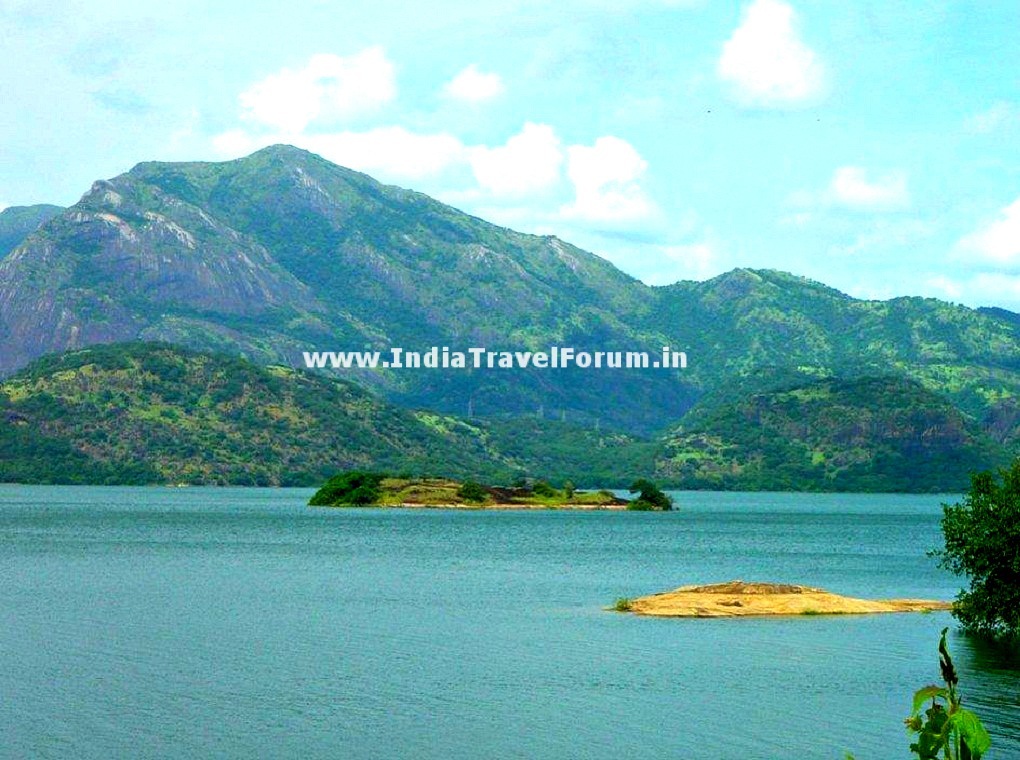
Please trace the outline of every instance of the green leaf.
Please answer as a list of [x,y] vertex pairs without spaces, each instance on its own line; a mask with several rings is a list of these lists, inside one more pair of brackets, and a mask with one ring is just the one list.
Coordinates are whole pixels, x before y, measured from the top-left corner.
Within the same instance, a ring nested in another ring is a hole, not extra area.
[[934,732],[930,729],[926,729],[919,734],[917,742],[910,745],[910,749],[918,755],[921,760],[937,760],[945,741],[942,734]]
[[960,708],[950,716],[946,729],[957,732],[970,751],[971,757],[977,760],[991,747],[991,739],[977,715],[971,711],[964,708]]
[[929,685],[917,691],[914,696],[913,701],[913,708],[911,713],[911,717],[918,715],[926,703],[930,700],[939,697],[948,698],[948,692],[945,688],[935,685]]

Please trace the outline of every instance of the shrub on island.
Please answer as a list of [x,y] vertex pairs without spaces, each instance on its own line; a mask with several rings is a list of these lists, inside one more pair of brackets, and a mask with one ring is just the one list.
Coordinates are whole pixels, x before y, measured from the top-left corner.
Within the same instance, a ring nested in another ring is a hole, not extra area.
[[329,479],[313,496],[309,502],[310,506],[331,506],[340,505],[363,506],[378,503],[381,494],[380,485],[386,475],[381,473],[354,470],[338,474]]
[[633,511],[671,511],[673,504],[672,499],[648,479],[639,479],[632,484],[629,490],[630,493],[639,493],[638,497],[630,502],[626,509]]
[[469,480],[463,483],[457,492],[457,496],[466,502],[478,503],[482,503],[486,501],[489,495],[488,489],[484,486],[474,481]]

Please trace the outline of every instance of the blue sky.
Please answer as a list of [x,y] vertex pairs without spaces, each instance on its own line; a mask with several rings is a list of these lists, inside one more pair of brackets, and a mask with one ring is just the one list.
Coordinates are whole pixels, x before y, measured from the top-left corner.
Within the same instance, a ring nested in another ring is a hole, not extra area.
[[278,141],[296,144],[391,183],[418,189],[487,219],[522,230],[557,235],[611,259],[620,268],[652,284],[710,277],[737,266],[777,268],[812,277],[859,297],[925,295],[973,305],[1020,305],[1020,2],[900,2],[622,0],[374,2],[139,2],[0,0],[0,206],[44,202],[71,204],[98,178],[113,176],[144,160],[224,160]]

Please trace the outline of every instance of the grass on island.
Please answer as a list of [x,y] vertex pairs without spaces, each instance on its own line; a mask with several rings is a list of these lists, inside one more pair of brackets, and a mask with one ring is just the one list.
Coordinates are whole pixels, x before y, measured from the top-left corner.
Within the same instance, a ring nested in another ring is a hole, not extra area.
[[591,508],[661,509],[668,501],[668,496],[654,505],[648,501],[648,481],[640,481],[640,497],[630,501],[619,497],[607,490],[579,491],[569,481],[557,488],[542,480],[508,486],[495,486],[440,477],[393,476],[383,473],[352,471],[338,474],[325,483],[308,503],[314,506],[403,506],[476,508],[480,509],[513,506],[556,509]]

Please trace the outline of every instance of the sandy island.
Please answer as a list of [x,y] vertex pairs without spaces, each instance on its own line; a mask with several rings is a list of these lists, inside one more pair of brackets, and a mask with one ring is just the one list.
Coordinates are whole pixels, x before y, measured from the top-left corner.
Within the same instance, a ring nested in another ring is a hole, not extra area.
[[908,599],[870,600],[841,596],[821,589],[797,585],[764,583],[748,583],[738,580],[725,583],[695,586],[684,586],[675,590],[628,600],[621,600],[616,609],[641,615],[671,617],[730,617],[743,616],[861,614],[903,612],[921,612],[952,609],[951,603],[934,600]]

